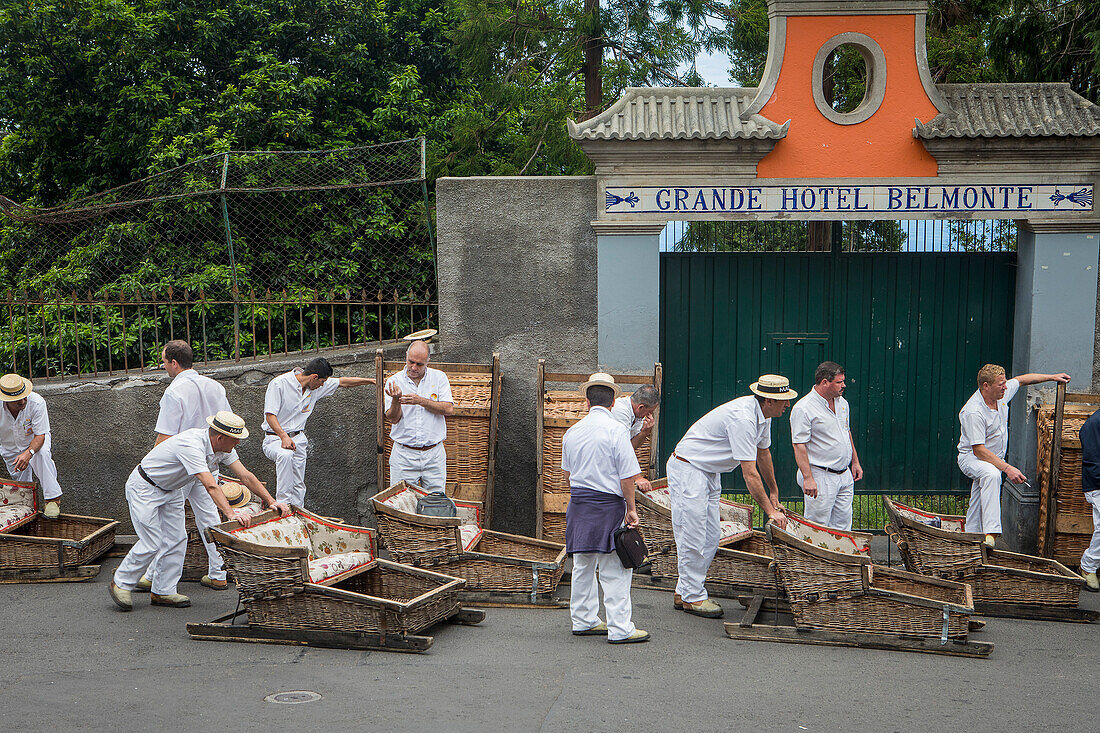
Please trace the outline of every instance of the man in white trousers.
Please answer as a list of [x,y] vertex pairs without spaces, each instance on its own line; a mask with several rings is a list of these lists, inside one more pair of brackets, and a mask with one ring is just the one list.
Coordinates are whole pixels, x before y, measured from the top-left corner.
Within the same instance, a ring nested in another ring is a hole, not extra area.
[[41,511],[46,518],[55,519],[59,516],[62,491],[57,478],[57,469],[52,457],[52,439],[47,408],[44,399],[33,391],[32,381],[17,374],[7,374],[0,378],[0,399],[4,404],[0,414],[0,454],[12,479],[28,483],[36,478],[43,493],[44,506]]
[[276,498],[289,504],[304,508],[306,488],[304,479],[306,466],[308,442],[304,427],[317,401],[334,393],[339,387],[356,387],[375,383],[375,379],[358,377],[333,377],[333,368],[326,358],[317,357],[301,368],[297,368],[273,378],[267,387],[264,406],[265,419],[263,427],[266,435],[262,447],[264,454],[276,464]]
[[126,497],[138,541],[116,569],[108,593],[122,611],[132,611],[132,592],[145,569],[154,562],[151,604],[179,608],[191,606],[190,599],[176,590],[182,571],[186,542],[184,522],[184,490],[197,479],[202,484],[218,507],[229,517],[247,527],[251,522],[251,513],[245,508],[233,510],[217,485],[214,474],[221,465],[231,469],[236,477],[269,507],[275,507],[284,517],[292,511],[286,503],[275,501],[260,482],[239,460],[235,446],[248,435],[244,420],[232,412],[223,411],[207,418],[208,427],[186,430],[159,443],[142,459],[126,481]]
[[424,341],[414,341],[407,349],[405,367],[385,381],[384,390],[384,406],[386,418],[391,422],[390,435],[393,442],[389,460],[389,484],[394,485],[402,481],[417,485],[429,493],[445,493],[446,475],[446,455],[444,445],[446,434],[446,417],[454,413],[453,397],[447,375],[441,371],[428,367],[430,349]]
[[1086,582],[1086,590],[1093,592],[1100,591],[1100,581],[1097,576],[1097,570],[1100,566],[1100,411],[1091,414],[1079,430],[1082,466],[1081,472],[1082,488],[1085,499],[1092,508],[1094,528],[1090,543],[1084,552],[1080,562],[1081,573]]
[[632,446],[636,451],[650,435],[655,424],[654,414],[659,404],[659,392],[653,385],[642,385],[631,395],[618,397],[611,409],[611,415],[628,429]]
[[[168,341],[162,350],[161,365],[172,380],[162,396],[155,428],[157,434],[155,445],[185,430],[207,426],[206,418],[222,411],[232,412],[224,387],[214,379],[201,375],[193,369],[193,352],[191,346],[184,340]],[[215,590],[224,590],[228,585],[223,561],[214,544],[206,537],[205,529],[222,521],[212,497],[200,481],[196,480],[183,490],[185,498],[191,506],[200,536],[208,557],[208,573],[199,580],[201,584]],[[152,586],[151,569],[136,585],[135,590],[148,591]],[[220,476],[214,472],[215,481]]]
[[1070,376],[1064,373],[1052,374],[1026,374],[1007,380],[1004,368],[993,364],[985,364],[977,374],[978,388],[959,411],[961,429],[957,462],[964,475],[973,480],[970,499],[965,521],[965,532],[985,534],[985,543],[992,547],[1001,533],[1001,472],[1015,484],[1025,483],[1026,478],[1021,471],[1004,460],[1008,445],[1008,403],[1022,386],[1051,381],[1062,384],[1068,383]]
[[804,516],[809,520],[842,531],[851,531],[854,493],[854,482],[860,480],[863,474],[850,429],[850,412],[848,403],[843,397],[846,377],[843,367],[835,362],[825,361],[816,368],[814,377],[815,385],[792,408],[790,416],[791,434],[797,468],[796,479],[805,496]]
[[713,409],[694,423],[677,445],[666,466],[671,503],[673,530],[677,546],[679,578],[673,604],[688,613],[709,618],[720,618],[723,614],[722,606],[709,599],[704,581],[720,541],[719,504],[722,473],[734,471],[740,465],[748,490],[769,519],[782,529],[786,526],[770,451],[772,418],[779,417],[798,394],[789,388],[789,379],[776,375],[763,375],[749,387],[753,394],[737,398]]
[[[566,515],[566,548],[573,561],[570,601],[572,633],[579,636],[606,635],[609,643],[621,644],[647,641],[651,635],[633,624],[630,591],[633,570],[624,567],[615,550],[612,533],[620,526],[635,527],[639,522],[634,499],[635,485],[646,491],[651,487],[643,477],[626,428],[613,418],[610,411],[619,390],[612,377],[604,373],[595,373],[579,390],[586,399],[588,414],[568,429],[563,437],[561,467],[570,488],[570,500]],[[599,589],[603,591],[606,622],[599,620]]]

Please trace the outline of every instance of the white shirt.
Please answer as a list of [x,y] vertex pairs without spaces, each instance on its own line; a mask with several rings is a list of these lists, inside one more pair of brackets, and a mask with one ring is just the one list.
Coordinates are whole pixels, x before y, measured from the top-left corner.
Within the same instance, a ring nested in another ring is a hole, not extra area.
[[193,482],[195,476],[203,472],[215,473],[219,465],[227,466],[239,460],[236,450],[228,452],[213,452],[207,427],[186,430],[161,442],[152,449],[140,462],[141,467],[152,481],[163,490],[172,491],[184,488]]
[[608,409],[603,407],[593,407],[586,416],[568,429],[562,439],[562,452],[561,469],[569,473],[570,487],[585,488],[622,496],[621,480],[640,474],[641,470],[635,453],[630,443],[627,429],[613,417]]
[[[446,416],[432,412],[425,407],[415,405],[401,404],[402,415],[399,421],[391,424],[390,437],[396,443],[413,447],[422,447],[431,446],[444,441],[446,437]],[[454,403],[448,376],[442,371],[428,367],[418,386],[408,377],[406,368],[386,379],[385,386],[395,383],[400,389],[402,394],[415,394],[433,401]],[[384,409],[389,410],[394,399],[388,394],[384,394]]]
[[643,420],[636,417],[633,408],[633,404],[630,396],[623,396],[616,399],[610,411],[611,415],[628,429],[631,438],[635,437],[641,432],[643,425]]
[[50,433],[50,428],[47,407],[41,395],[32,391],[27,396],[26,406],[14,417],[6,405],[10,403],[0,403],[0,449],[6,455],[17,455],[27,449],[35,436]]
[[307,420],[316,402],[322,398],[331,395],[339,386],[339,378],[330,376],[318,389],[303,389],[296,376],[303,372],[300,367],[289,372],[279,375],[272,379],[267,388],[265,396],[263,429],[267,432],[274,432],[268,423],[266,413],[274,414],[285,432],[304,431]]
[[694,423],[676,446],[675,453],[688,461],[697,468],[708,473],[720,473],[732,471],[743,461],[757,460],[757,450],[769,448],[771,440],[771,418],[764,418],[755,395],[740,397],[716,407]]
[[176,375],[162,396],[155,432],[164,435],[171,436],[188,429],[209,426],[205,419],[221,411],[232,411],[227,399],[225,388],[215,380],[199,374],[193,369],[187,369]]
[[842,396],[834,399],[835,412],[829,406],[828,401],[818,393],[816,389],[812,388],[792,408],[790,415],[792,443],[806,445],[810,463],[815,466],[841,471],[851,464],[853,455],[850,431],[850,414],[848,402]]
[[1004,397],[998,401],[996,410],[990,409],[986,404],[979,390],[972,395],[959,412],[961,432],[958,450],[960,454],[973,452],[972,445],[982,444],[999,458],[1004,459],[1008,443],[1008,403],[1017,392],[1020,386],[1019,381],[1015,378],[1007,380]]

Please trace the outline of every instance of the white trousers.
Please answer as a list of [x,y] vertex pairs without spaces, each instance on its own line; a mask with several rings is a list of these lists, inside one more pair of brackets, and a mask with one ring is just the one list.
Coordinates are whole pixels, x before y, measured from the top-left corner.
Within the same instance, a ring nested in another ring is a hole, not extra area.
[[398,443],[394,443],[389,459],[389,481],[391,486],[404,480],[419,486],[426,491],[444,493],[446,481],[446,455],[444,446],[442,442],[431,449],[422,451],[407,448]]
[[[184,496],[192,508],[197,528],[208,557],[208,576],[214,580],[226,580],[226,573],[222,558],[215,545],[207,539],[205,531],[208,527],[221,523],[221,516],[208,490],[202,485],[201,481],[196,480],[183,490]],[[155,570],[150,569],[145,575],[151,580],[155,579]],[[153,565],[157,564],[154,559]]]
[[[811,466],[811,473],[817,484],[818,490],[816,498],[804,495],[804,515],[808,520],[842,531],[850,531],[852,526],[854,490],[854,478],[850,469],[842,474],[836,474]],[[804,485],[802,474],[799,470],[796,474],[796,481],[800,488]]]
[[36,479],[41,487],[46,501],[60,497],[63,494],[57,478],[57,469],[52,457],[52,437],[48,432],[42,447],[30,460],[26,469],[18,472],[14,470],[13,465],[15,459],[22,451],[9,454],[5,451],[3,457],[8,472],[12,479],[16,481],[29,482]]
[[126,484],[126,495],[132,522],[139,539],[115,571],[114,582],[121,589],[132,590],[147,568],[152,564],[152,592],[159,595],[173,594],[181,577],[186,546],[186,537],[183,490],[164,491],[151,485],[139,476],[136,469],[130,475]]
[[276,499],[301,508],[305,508],[305,475],[308,441],[304,432],[292,437],[296,446],[294,450],[287,450],[281,447],[281,439],[277,436],[269,435],[264,438],[262,449],[265,455],[275,463],[276,473]]
[[1100,566],[1100,490],[1085,492],[1084,497],[1092,507],[1094,527],[1091,543],[1084,553],[1080,563],[1081,570],[1086,573],[1095,573]]
[[630,593],[633,570],[624,568],[616,552],[606,553],[576,553],[572,555],[573,561],[570,590],[570,610],[573,631],[587,630],[601,622],[598,616],[600,603],[599,592],[602,588],[609,640],[619,640],[630,636],[637,629],[632,621],[632,606]]
[[678,553],[678,580],[676,591],[686,602],[697,603],[709,598],[704,582],[720,541],[719,504],[721,488],[719,474],[705,472],[674,457],[670,457],[665,468],[670,492],[673,531]]
[[971,453],[959,453],[957,462],[964,475],[972,479],[972,486],[969,505],[965,520],[965,529],[968,533],[1001,534],[1001,506],[1000,499],[1002,474],[995,466],[976,457]]

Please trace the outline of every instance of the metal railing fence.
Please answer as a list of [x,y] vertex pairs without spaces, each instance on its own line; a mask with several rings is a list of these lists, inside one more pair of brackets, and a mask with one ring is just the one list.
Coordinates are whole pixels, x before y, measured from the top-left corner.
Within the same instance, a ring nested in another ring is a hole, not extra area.
[[[853,502],[853,530],[882,534],[884,526],[889,520],[880,497],[884,495],[903,504],[934,513],[958,515],[965,515],[969,504],[969,490],[946,490],[915,493],[895,493],[888,490],[884,491],[864,490],[857,489]],[[753,526],[761,529],[766,522],[766,517],[750,495],[732,492],[724,492],[721,497],[753,506]],[[784,499],[783,504],[793,511],[800,514],[804,514],[804,501],[799,498]]]

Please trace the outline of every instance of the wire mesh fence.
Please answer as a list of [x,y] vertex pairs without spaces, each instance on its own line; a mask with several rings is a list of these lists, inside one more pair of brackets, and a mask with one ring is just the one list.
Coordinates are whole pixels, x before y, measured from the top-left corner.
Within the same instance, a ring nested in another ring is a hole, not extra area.
[[51,208],[25,207],[0,199],[0,273],[8,287],[0,306],[6,309],[10,326],[0,336],[0,360],[13,370],[41,378],[148,368],[158,362],[160,345],[169,338],[189,339],[203,360],[239,359],[395,338],[434,323],[436,295],[435,258],[424,166],[424,140],[420,138],[379,145],[326,151],[232,152],[211,156],[124,186]]

